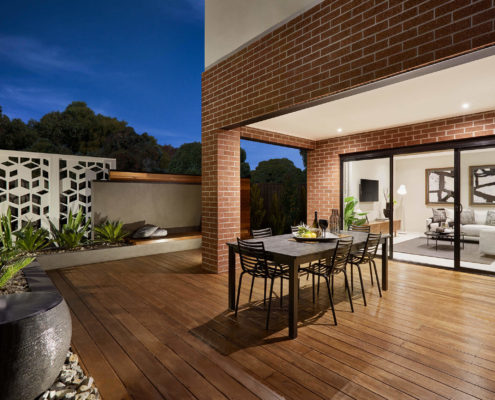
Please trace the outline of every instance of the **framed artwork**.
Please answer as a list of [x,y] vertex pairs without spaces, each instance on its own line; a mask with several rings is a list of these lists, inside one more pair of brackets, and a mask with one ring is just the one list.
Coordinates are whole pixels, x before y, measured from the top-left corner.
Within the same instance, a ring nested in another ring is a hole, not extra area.
[[470,178],[470,205],[487,205],[491,206],[495,205],[495,165],[485,165],[481,166],[470,166],[469,170]]
[[444,168],[425,169],[425,204],[454,204],[454,167],[448,167]]

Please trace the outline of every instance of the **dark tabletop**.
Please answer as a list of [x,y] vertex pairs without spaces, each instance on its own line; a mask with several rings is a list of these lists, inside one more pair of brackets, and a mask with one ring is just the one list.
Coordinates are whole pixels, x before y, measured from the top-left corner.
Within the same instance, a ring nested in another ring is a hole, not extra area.
[[[337,240],[329,242],[296,242],[291,233],[285,235],[278,235],[265,238],[250,239],[247,241],[264,242],[265,250],[276,258],[286,258],[300,262],[304,262],[313,260],[319,257],[324,258],[329,251],[335,248]],[[366,242],[367,234],[362,232],[342,231],[341,234],[346,235],[350,235],[354,237],[353,247],[358,248]],[[226,244],[237,250],[237,242],[231,242]],[[390,234],[382,235],[383,239],[389,238]]]

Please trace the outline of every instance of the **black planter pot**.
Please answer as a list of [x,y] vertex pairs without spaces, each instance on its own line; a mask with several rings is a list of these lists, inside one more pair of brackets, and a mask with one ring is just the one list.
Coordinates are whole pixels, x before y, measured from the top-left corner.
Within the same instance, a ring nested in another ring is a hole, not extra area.
[[0,296],[0,400],[29,400],[34,399],[47,389],[56,379],[60,372],[70,345],[72,330],[70,313],[66,303],[47,275],[40,267],[36,261],[23,270],[29,285],[31,292],[22,293]]

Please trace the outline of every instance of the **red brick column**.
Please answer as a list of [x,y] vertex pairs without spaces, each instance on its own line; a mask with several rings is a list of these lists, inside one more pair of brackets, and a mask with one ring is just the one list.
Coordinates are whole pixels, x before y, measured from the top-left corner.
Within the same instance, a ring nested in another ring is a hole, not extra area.
[[223,272],[227,270],[228,264],[228,250],[225,242],[234,241],[240,234],[240,135],[238,130],[227,131],[217,130],[218,131],[203,132],[202,145],[202,246],[203,268],[213,272]]

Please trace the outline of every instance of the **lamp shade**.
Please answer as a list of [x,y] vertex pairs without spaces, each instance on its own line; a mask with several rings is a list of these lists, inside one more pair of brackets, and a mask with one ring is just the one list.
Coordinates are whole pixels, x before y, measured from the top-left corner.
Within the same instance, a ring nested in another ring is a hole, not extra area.
[[407,190],[405,185],[403,184],[401,184],[398,189],[397,192],[400,195],[405,195],[407,194]]

